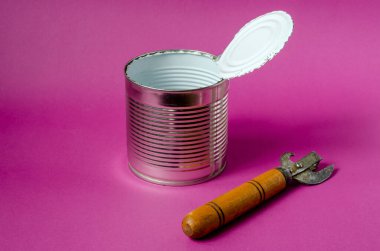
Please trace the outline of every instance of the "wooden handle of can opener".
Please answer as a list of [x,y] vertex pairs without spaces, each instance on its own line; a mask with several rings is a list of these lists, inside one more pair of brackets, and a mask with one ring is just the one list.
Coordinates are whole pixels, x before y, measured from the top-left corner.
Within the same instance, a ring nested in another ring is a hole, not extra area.
[[286,181],[284,176],[278,169],[272,169],[249,181],[235,188],[202,206],[195,209],[185,216],[182,222],[182,229],[186,235],[192,238],[200,238],[217,229],[241,215],[259,204],[275,195],[286,187]]

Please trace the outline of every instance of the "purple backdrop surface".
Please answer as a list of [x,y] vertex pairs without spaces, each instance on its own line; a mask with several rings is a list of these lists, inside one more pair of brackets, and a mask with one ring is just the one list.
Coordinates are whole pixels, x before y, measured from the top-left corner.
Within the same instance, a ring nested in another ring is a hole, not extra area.
[[[374,250],[380,248],[380,181],[380,110],[380,47],[378,1],[316,1],[310,4],[303,1],[146,1],[0,1],[0,246],[2,250],[203,250],[279,250],[340,250]],[[123,67],[128,59],[148,51],[177,48],[194,49],[220,54],[241,26],[258,15],[280,9],[291,13],[295,23],[294,33],[283,51],[259,71],[230,81],[229,166],[219,177],[207,183],[186,187],[162,187],[139,180],[127,169],[125,119],[125,101]],[[332,179],[319,186],[308,187],[300,186],[284,193],[257,210],[211,237],[200,241],[189,240],[181,231],[181,219],[191,209],[278,164],[277,160],[284,151],[293,151],[299,157],[314,149],[325,158],[325,163],[335,163],[337,170]]]

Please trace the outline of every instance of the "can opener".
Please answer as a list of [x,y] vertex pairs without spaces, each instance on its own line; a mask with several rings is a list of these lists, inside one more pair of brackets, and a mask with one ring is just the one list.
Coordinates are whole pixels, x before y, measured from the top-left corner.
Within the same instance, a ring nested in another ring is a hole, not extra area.
[[209,202],[204,205],[197,208],[185,216],[182,222],[182,228],[184,233],[191,238],[201,238],[235,219],[261,203],[269,199],[284,189],[294,181],[308,185],[314,185],[322,183],[330,177],[334,169],[333,164],[318,171],[315,170],[322,159],[316,152],[312,152],[297,162],[292,162],[290,158],[295,154],[286,152],[281,158],[281,167],[272,169],[260,175],[253,179],[246,182],[224,194]]

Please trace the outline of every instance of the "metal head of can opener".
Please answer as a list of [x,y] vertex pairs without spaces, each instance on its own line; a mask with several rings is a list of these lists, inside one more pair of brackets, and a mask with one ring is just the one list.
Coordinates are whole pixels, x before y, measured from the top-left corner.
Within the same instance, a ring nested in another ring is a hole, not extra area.
[[307,185],[314,185],[322,183],[330,177],[334,169],[333,164],[316,172],[316,169],[322,158],[316,152],[312,152],[297,162],[293,162],[289,159],[295,154],[291,153],[285,153],[281,158],[281,167],[272,169],[222,195],[208,203],[195,209],[185,216],[182,222],[182,228],[184,233],[191,238],[200,238],[210,233],[228,223],[276,194],[286,188],[287,185],[295,181]]

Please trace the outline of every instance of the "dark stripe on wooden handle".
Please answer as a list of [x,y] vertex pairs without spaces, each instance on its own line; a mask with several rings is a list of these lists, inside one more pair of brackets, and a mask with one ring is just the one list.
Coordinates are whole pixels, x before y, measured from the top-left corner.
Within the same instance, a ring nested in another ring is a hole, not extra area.
[[265,191],[262,185],[257,181],[253,179],[254,180],[250,180],[255,183],[261,188],[263,195],[263,202],[266,198],[265,193]]
[[256,185],[257,184],[251,181],[246,182],[252,185],[256,188],[260,195],[260,201],[262,202],[264,200],[263,197],[262,191],[263,190],[259,189],[260,188]]
[[219,227],[223,225],[223,221],[222,216],[220,212],[217,207],[216,207],[210,202],[205,205],[207,205],[211,207],[212,209],[213,207],[213,210],[217,213],[219,221]]

